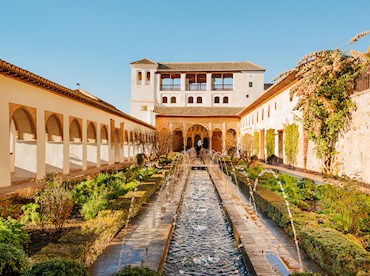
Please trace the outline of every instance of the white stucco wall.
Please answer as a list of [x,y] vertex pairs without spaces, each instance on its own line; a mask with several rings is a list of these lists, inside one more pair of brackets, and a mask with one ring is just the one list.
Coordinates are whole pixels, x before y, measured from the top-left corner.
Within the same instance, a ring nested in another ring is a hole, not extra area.
[[[4,130],[0,132],[0,175],[1,177],[0,186],[8,186],[11,182],[11,176],[12,158],[14,158],[15,168],[15,174],[20,177],[19,171],[24,169],[33,173],[37,172],[37,178],[43,178],[45,174],[46,163],[60,167],[62,163],[63,173],[68,174],[72,169],[81,168],[82,164],[87,164],[88,160],[94,160],[96,164],[98,153],[97,149],[90,149],[87,144],[86,127],[88,121],[96,123],[98,127],[102,124],[108,126],[108,139],[110,142],[111,128],[111,120],[114,120],[114,127],[119,129],[122,122],[126,130],[140,130],[144,132],[152,131],[152,129],[122,117],[106,112],[102,110],[54,93],[38,87],[34,86],[0,75],[0,127]],[[37,141],[30,142],[17,141],[15,147],[15,154],[11,157],[10,150],[10,125],[9,110],[10,104],[14,104],[28,107],[36,109],[35,125],[37,129]],[[62,121],[63,137],[62,145],[50,144],[46,142],[45,129],[45,111],[59,114],[63,117]],[[69,125],[71,117],[82,119],[82,143],[69,142]],[[108,160],[111,165],[114,161],[114,148],[103,146],[99,153],[102,156],[98,159]],[[70,156],[77,159],[75,160],[70,159]]]
[[63,151],[63,143],[61,142],[46,142],[46,173],[53,172],[51,171],[61,172],[63,169],[63,154],[61,154]]
[[[341,175],[345,175],[359,179],[365,182],[370,182],[370,160],[369,156],[370,148],[370,90],[359,93],[355,93],[352,99],[356,102],[357,110],[352,114],[353,119],[349,131],[339,138],[336,149],[338,153],[334,173]],[[286,125],[296,122],[299,126],[299,150],[295,166],[304,168],[303,139],[303,129],[296,117],[300,117],[300,113],[293,110],[297,102],[296,96],[290,102],[290,85],[281,90],[276,95],[262,103],[254,109],[241,117],[241,134],[249,133],[253,135],[255,131],[266,130],[272,128],[276,130],[283,130]],[[309,140],[307,154],[306,169],[319,172],[322,172],[322,161],[317,157],[314,143]],[[278,136],[276,131],[275,140],[275,155],[278,155]],[[261,119],[262,109],[264,113],[264,119]],[[267,113],[270,106],[270,117]],[[259,118],[258,123],[256,119],[258,113]],[[285,153],[284,155],[284,162],[286,163]],[[253,124],[251,119],[253,115]]]
[[31,173],[36,173],[37,171],[37,160],[36,156],[37,150],[36,142],[34,141],[17,141],[15,144],[15,167],[19,169],[20,169],[19,172],[18,176],[21,177],[28,177],[33,174]]

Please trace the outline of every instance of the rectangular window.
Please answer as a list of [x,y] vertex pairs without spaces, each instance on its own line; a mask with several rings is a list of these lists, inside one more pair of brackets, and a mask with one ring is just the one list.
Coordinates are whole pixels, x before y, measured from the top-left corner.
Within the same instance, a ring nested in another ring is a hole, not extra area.
[[140,110],[143,111],[147,111],[147,105],[144,105],[140,107]]
[[249,87],[253,87],[253,82],[249,82]]

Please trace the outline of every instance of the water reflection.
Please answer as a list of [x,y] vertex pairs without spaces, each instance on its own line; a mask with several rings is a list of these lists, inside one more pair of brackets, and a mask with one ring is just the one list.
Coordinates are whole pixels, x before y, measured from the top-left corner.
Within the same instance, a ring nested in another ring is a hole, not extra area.
[[223,211],[219,200],[211,180],[207,171],[193,170],[189,176],[187,189],[184,198],[170,246],[168,256],[164,268],[165,275],[248,275],[241,256],[236,247],[235,241],[232,230]]

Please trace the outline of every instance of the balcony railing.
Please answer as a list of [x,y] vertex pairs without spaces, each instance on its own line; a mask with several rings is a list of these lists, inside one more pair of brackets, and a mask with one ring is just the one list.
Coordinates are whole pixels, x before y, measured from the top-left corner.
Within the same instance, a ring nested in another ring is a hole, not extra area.
[[161,91],[179,91],[181,89],[181,85],[179,84],[162,84],[160,88]]
[[205,83],[194,83],[187,85],[186,88],[187,91],[206,91],[207,89],[207,84]]
[[212,86],[212,90],[216,90],[218,91],[223,90],[221,91],[229,90],[233,90],[233,84],[215,84]]

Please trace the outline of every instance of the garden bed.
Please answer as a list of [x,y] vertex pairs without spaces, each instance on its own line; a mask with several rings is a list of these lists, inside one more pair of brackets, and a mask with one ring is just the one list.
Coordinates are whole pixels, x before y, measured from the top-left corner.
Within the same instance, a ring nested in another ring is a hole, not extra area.
[[[319,211],[321,204],[319,200],[314,200],[310,199],[311,202],[301,202],[295,199],[289,198],[292,214],[297,231],[300,247],[315,261],[324,269],[330,273],[338,275],[370,275],[370,253],[366,251],[354,234],[343,234],[334,227],[333,217]],[[275,193],[267,188],[263,187],[263,183],[272,190],[274,186],[270,177],[266,176],[262,177],[265,182],[260,181],[254,195],[257,207],[271,218],[291,236],[293,234],[291,229],[289,217],[284,199],[276,189]],[[237,176],[241,191],[249,198],[249,180],[253,188],[254,182],[252,179],[248,179],[243,173],[237,172]],[[300,208],[291,203],[295,200]],[[367,224],[362,231],[368,231]],[[288,190],[293,188],[285,186]],[[307,210],[313,210],[319,213],[313,212]],[[365,218],[365,223],[369,222]]]
[[[87,266],[91,265],[95,260],[108,245],[112,239],[126,224],[128,217],[132,218],[138,213],[140,209],[161,186],[166,176],[171,173],[177,164],[171,164],[162,170],[144,167],[132,167],[124,171],[117,171],[110,174],[102,173],[91,179],[80,182],[65,182],[61,180],[52,178],[48,180],[43,188],[23,195],[22,194],[0,202],[0,212],[3,219],[2,224],[11,235],[0,231],[0,242],[13,244],[12,239],[18,235],[22,235],[20,239],[16,238],[16,247],[23,247],[33,264],[56,258],[64,258],[76,261]],[[26,224],[23,228],[19,222]],[[7,223],[6,217],[10,217]]]

